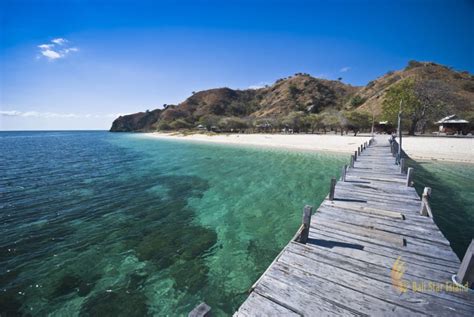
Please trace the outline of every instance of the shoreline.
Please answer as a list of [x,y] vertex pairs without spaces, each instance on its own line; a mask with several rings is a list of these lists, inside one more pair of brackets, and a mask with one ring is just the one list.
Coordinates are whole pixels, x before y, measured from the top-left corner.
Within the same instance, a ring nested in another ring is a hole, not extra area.
[[[366,141],[370,140],[370,135],[364,134],[356,136],[348,135],[322,134],[221,134],[217,135],[195,134],[184,135],[175,132],[171,133],[151,132],[153,133],[145,133],[148,137],[166,140],[172,140],[244,146],[275,148],[284,149],[292,151],[316,152],[320,151],[338,153],[352,154],[355,148]],[[407,136],[402,139],[402,146],[407,155],[412,159],[423,161],[446,162],[474,164],[474,139],[470,138],[454,138],[432,137],[428,138],[410,137]]]

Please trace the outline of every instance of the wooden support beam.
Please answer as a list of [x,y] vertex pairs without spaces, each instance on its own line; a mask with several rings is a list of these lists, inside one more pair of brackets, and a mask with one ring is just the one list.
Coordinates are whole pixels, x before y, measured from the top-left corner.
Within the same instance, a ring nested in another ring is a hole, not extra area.
[[422,196],[421,203],[420,214],[423,216],[428,216],[432,218],[433,217],[430,205],[429,204],[429,199],[431,195],[431,188],[429,187],[425,187]]
[[354,154],[354,162],[357,161],[358,153],[358,151],[355,151]]
[[406,186],[411,187],[413,186],[413,179],[414,169],[410,167],[407,171]]
[[306,205],[303,210],[302,223],[301,229],[302,228],[299,238],[296,240],[301,243],[306,244],[307,241],[309,236],[309,232],[311,220],[312,212],[312,206]]
[[400,173],[404,174],[405,172],[405,168],[406,168],[405,164],[406,164],[405,158],[401,158],[400,163]]
[[393,147],[393,151],[392,153],[395,158],[398,152],[398,142],[397,144],[395,140],[393,143],[392,141]]
[[333,177],[331,180],[330,188],[329,199],[330,201],[334,200],[335,188],[336,182],[336,178]]
[[457,273],[457,281],[462,284],[472,289],[474,289],[474,238],[470,244],[465,254]]
[[211,315],[211,307],[209,306],[204,302],[202,302],[191,311],[188,315],[188,317],[210,317]]
[[342,167],[341,174],[341,181],[345,182],[346,178],[347,165],[345,165]]
[[358,153],[357,153],[359,157],[361,153],[360,147],[359,146],[357,150]]
[[354,155],[351,155],[350,163],[350,167],[353,168],[354,168],[354,164],[355,158],[354,160]]

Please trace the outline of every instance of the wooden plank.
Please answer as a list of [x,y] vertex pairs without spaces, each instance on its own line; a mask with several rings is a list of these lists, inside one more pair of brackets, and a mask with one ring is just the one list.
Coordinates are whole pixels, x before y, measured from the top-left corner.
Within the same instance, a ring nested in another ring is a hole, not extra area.
[[350,247],[358,248],[381,255],[389,256],[395,259],[400,256],[407,260],[419,261],[425,265],[436,265],[437,269],[445,270],[456,273],[457,269],[459,266],[458,261],[448,260],[439,257],[435,254],[430,254],[415,252],[412,250],[405,247],[403,248],[396,248],[377,241],[372,239],[357,236],[342,232],[335,233],[327,230],[321,227],[317,227],[310,231],[310,235],[311,243],[315,243],[320,239],[328,241],[336,241],[344,243]]
[[[408,309],[425,313],[429,315],[444,316],[449,315],[454,313],[459,315],[470,316],[470,311],[473,307],[458,301],[448,296],[435,296],[431,294],[420,292],[414,292],[408,288],[406,292],[401,292],[394,288],[390,276],[390,271],[387,272],[388,280],[383,280],[371,278],[360,274],[362,272],[353,272],[333,266],[317,259],[306,257],[298,253],[292,252],[292,248],[289,248],[285,254],[281,257],[278,264],[282,263],[289,267],[291,274],[299,274],[303,271],[326,281],[323,288],[330,283],[341,285],[366,294],[373,297],[395,305],[399,305]],[[299,271],[291,271],[292,267]],[[434,296],[436,301],[430,301]],[[447,281],[442,281],[443,285]]]
[[[255,288],[254,292],[302,316],[353,316],[360,315],[355,312],[346,309],[327,299],[318,297],[321,293],[317,288],[306,285],[295,285],[285,276],[278,275],[277,279],[271,273],[277,266],[277,262],[270,267],[268,271]],[[253,311],[258,313],[258,310]]]
[[[395,303],[391,303],[374,297],[364,291],[363,287],[359,288],[349,280],[345,283],[335,283],[328,279],[306,272],[297,269],[288,264],[278,261],[268,273],[269,276],[276,280],[284,281],[293,286],[291,290],[303,290],[315,297],[321,298],[320,302],[330,301],[347,311],[352,311],[356,314],[382,316],[425,316],[426,314],[421,310],[413,310],[405,308]],[[312,312],[307,316],[319,316],[317,312]],[[334,277],[331,272],[329,278]],[[332,313],[331,316],[337,315],[337,313]]]
[[233,316],[236,317],[271,316],[287,316],[291,317],[295,316],[302,316],[264,297],[255,292],[252,292],[247,299]]
[[318,215],[314,221],[319,225],[325,226],[329,230],[335,230],[335,232],[345,232],[360,236],[365,237],[372,239],[376,239],[398,247],[405,247],[405,242],[404,237],[398,234],[395,234],[379,230],[372,227],[363,227],[346,223],[340,222],[336,220],[332,220],[326,217]]
[[344,204],[343,202],[335,201],[323,201],[323,204],[330,207],[338,207],[344,209],[360,212],[364,213],[377,215],[390,218],[400,219],[404,219],[404,217],[402,213],[384,210],[375,208],[354,206],[354,207],[350,206],[350,204]]
[[[338,227],[341,229],[336,233],[339,235],[355,239],[359,241],[363,241],[385,247],[391,248],[393,252],[408,252],[430,258],[437,259],[448,262],[455,266],[458,266],[460,262],[456,255],[450,250],[443,249],[440,247],[434,247],[431,245],[418,244],[411,239],[405,239],[406,243],[406,246],[401,246],[383,239],[377,236],[371,237],[368,235],[360,235],[355,229],[353,230],[343,226],[333,226],[330,228]],[[321,222],[321,224],[316,216],[312,221],[312,229],[317,231],[321,230],[325,232],[331,232],[331,230],[326,222]],[[311,237],[311,230],[310,235]]]
[[372,227],[377,229],[383,231],[395,234],[401,234],[404,236],[422,240],[424,243],[433,244],[440,244],[448,247],[450,244],[445,238],[436,231],[430,230],[417,226],[406,224],[402,222],[389,221],[381,219],[366,217],[355,214],[349,218],[345,215],[334,211],[328,208],[320,208],[318,211],[318,219],[323,218],[329,221],[331,220],[335,220],[339,222],[347,223],[363,227]]

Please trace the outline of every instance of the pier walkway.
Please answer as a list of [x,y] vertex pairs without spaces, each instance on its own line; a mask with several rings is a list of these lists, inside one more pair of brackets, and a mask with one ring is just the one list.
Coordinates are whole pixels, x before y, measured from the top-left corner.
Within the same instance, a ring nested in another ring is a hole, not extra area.
[[303,224],[298,232],[254,285],[247,300],[240,307],[234,316],[346,316],[350,315],[391,316],[474,316],[474,293],[458,286],[451,280],[457,274],[457,281],[472,281],[474,261],[472,255],[474,243],[469,247],[462,264],[433,220],[429,203],[430,189],[426,188],[421,200],[412,185],[413,169],[404,170],[404,162],[396,166],[388,136],[382,136],[360,146],[351,159],[351,165],[343,169],[340,181],[332,180],[330,192],[312,216],[312,207],[306,206],[303,213]]

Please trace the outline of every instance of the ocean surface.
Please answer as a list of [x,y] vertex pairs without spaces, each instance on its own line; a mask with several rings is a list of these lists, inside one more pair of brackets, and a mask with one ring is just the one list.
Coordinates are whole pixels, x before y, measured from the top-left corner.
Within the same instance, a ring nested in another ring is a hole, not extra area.
[[[299,228],[304,204],[318,206],[327,193],[331,176],[338,175],[341,165],[348,161],[348,155],[324,153],[297,153],[281,150],[250,148],[158,140],[139,134],[119,134],[104,132],[0,132],[0,312],[37,316],[167,316],[185,315],[202,301],[209,303],[215,316],[232,314],[245,299],[250,287]],[[468,165],[412,162],[421,168],[415,180],[419,190],[421,185],[433,187],[433,207],[436,219],[458,254],[462,254],[473,235],[474,220],[472,186],[474,168]]]

